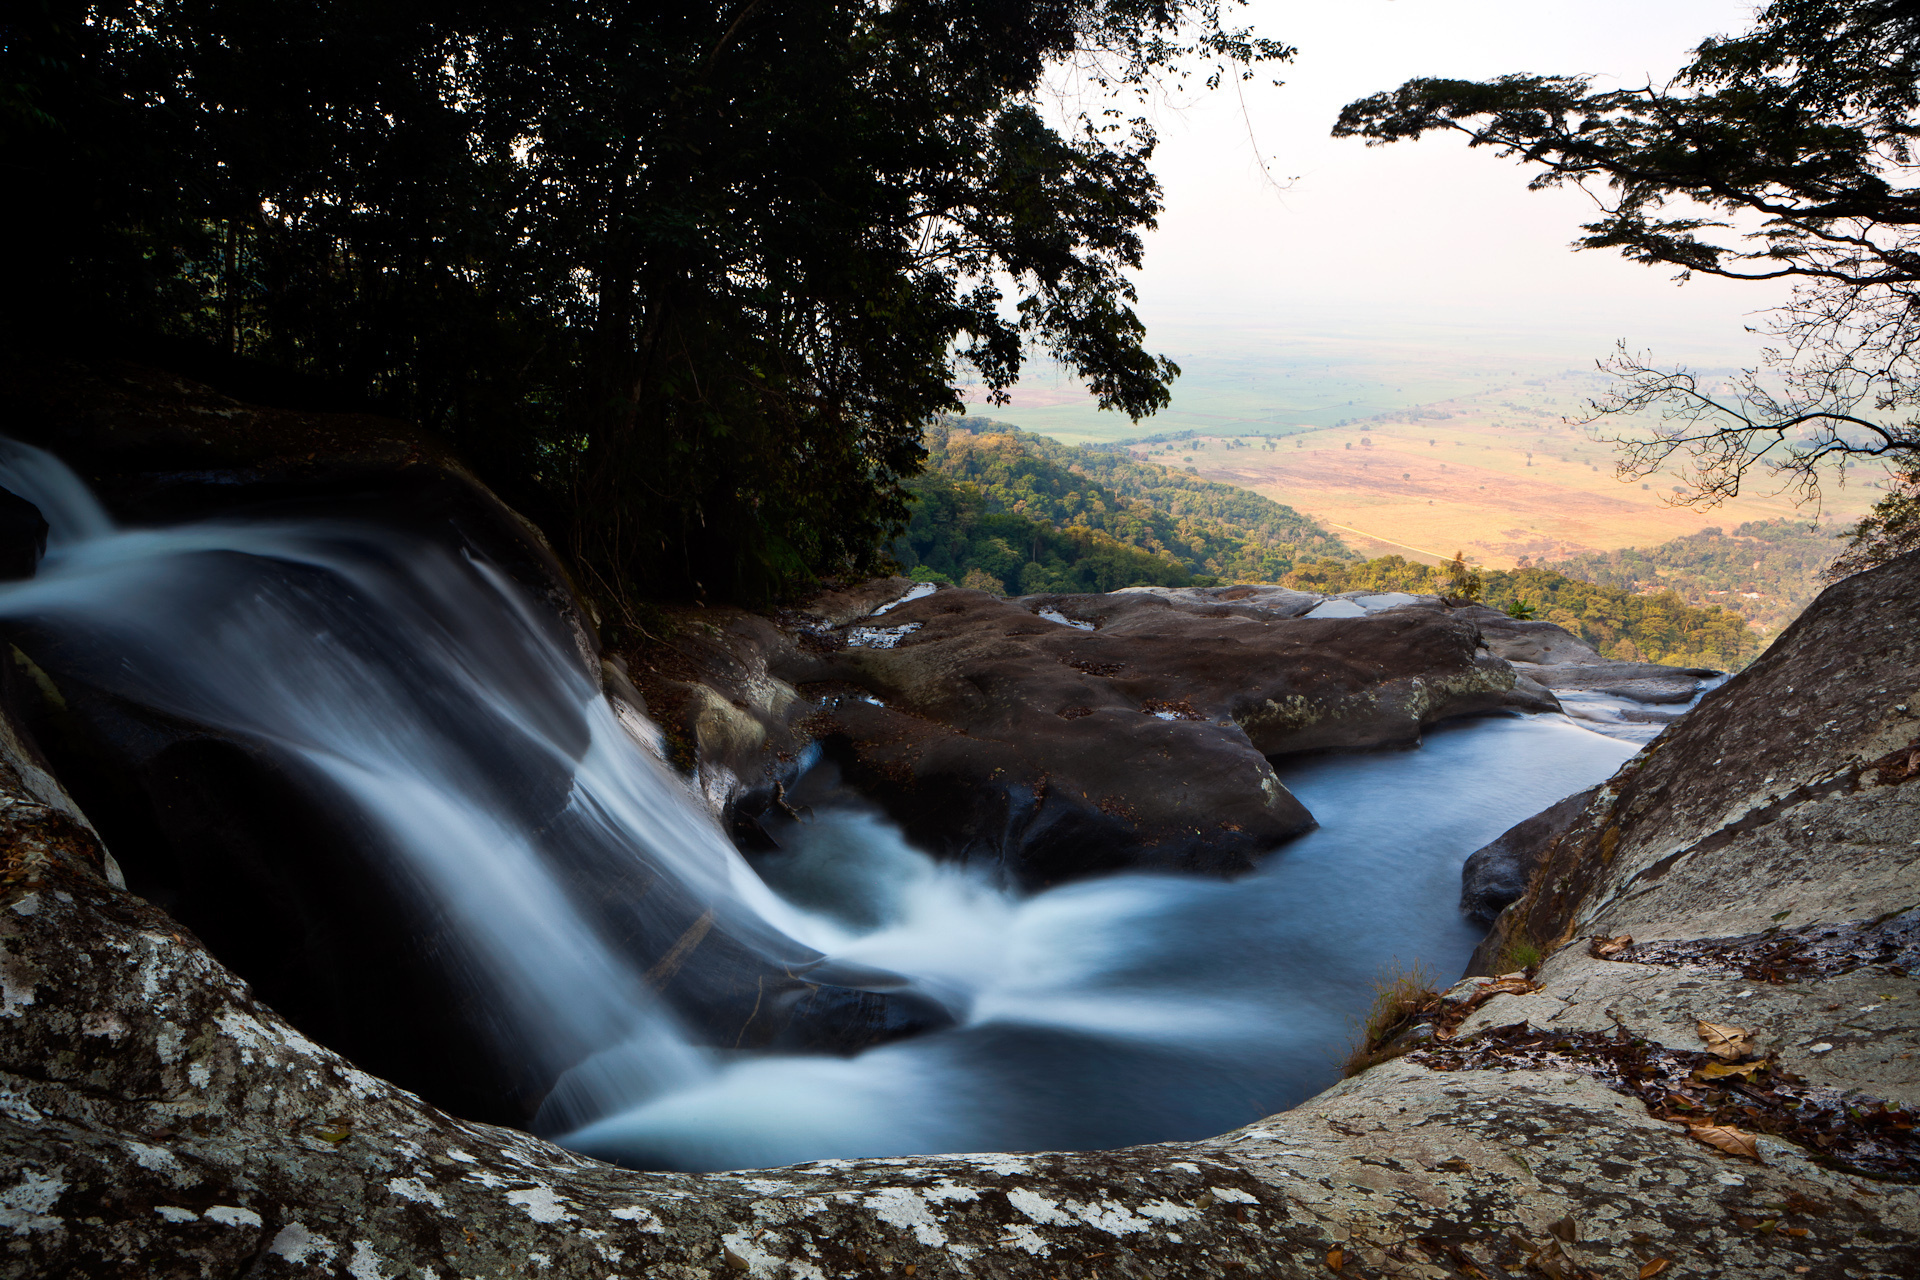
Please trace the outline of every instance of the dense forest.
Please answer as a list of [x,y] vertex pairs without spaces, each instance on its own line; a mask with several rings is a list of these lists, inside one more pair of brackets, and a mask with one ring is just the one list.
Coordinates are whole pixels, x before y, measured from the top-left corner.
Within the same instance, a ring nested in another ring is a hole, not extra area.
[[[1224,22],[1235,6],[1207,0],[1017,0],[983,6],[931,0],[805,0],[777,5],[644,5],[601,0],[434,0],[400,5],[333,0],[20,0],[0,28],[0,152],[11,198],[0,202],[0,235],[17,250],[0,284],[0,345],[15,359],[43,350],[143,357],[177,370],[264,369],[297,376],[315,398],[404,416],[445,437],[503,496],[546,526],[609,605],[636,592],[769,599],[826,576],[872,572],[907,515],[903,480],[921,467],[924,424],[958,408],[959,365],[999,398],[1038,352],[1075,371],[1102,406],[1140,418],[1165,404],[1176,366],[1146,350],[1130,280],[1162,198],[1149,164],[1157,139],[1136,103],[1195,74],[1213,86],[1293,51]],[[1039,91],[1050,66],[1093,67],[1065,120],[1043,108]]]
[[[1581,637],[1605,656],[1623,660],[1720,669],[1737,669],[1759,653],[1763,642],[1741,614],[1713,605],[1696,609],[1671,590],[1647,593],[1575,579],[1552,569],[1533,567],[1508,571],[1481,571],[1482,602],[1515,614],[1554,622]],[[1327,593],[1366,590],[1443,594],[1448,590],[1450,570],[1390,556],[1353,563],[1325,559],[1297,569],[1281,580],[1284,586]]]
[[[1065,542],[1055,542],[1060,564],[1042,573],[1046,556],[1007,565],[1004,552],[984,544],[977,553],[968,549],[975,517],[993,515],[997,537],[1018,546],[1014,521],[1032,525],[1031,545],[1043,530],[1070,537],[1109,566],[1080,582],[1107,581],[1125,563],[1127,580],[1113,585],[1186,585],[1191,581],[1274,581],[1304,558],[1350,558],[1352,554],[1337,536],[1295,510],[1235,486],[1210,482],[1161,466],[1135,462],[1123,450],[1070,446],[983,417],[939,420],[926,434],[927,473],[907,484],[919,504],[905,538],[895,545],[895,555],[908,567],[924,566],[959,581],[972,569],[980,568],[1011,590],[1068,590],[1065,585],[1020,586],[1029,580],[1057,583],[1076,557]],[[1118,554],[1123,547],[1143,554],[1133,560]]]
[[1216,578],[1195,575],[1179,560],[1122,542],[1102,529],[1083,524],[1060,527],[1003,509],[976,484],[955,483],[936,470],[910,482],[915,499],[911,523],[894,545],[895,556],[916,580],[959,585],[1003,595],[1098,592],[1139,585],[1214,585]]

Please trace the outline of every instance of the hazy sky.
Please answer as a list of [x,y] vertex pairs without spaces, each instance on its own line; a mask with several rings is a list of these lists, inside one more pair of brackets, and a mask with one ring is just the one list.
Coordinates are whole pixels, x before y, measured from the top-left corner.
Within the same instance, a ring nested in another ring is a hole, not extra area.
[[[1518,0],[1345,0],[1313,6],[1258,0],[1245,10],[1259,29],[1300,47],[1296,62],[1245,86],[1244,101],[1229,88],[1155,109],[1162,140],[1157,162],[1168,202],[1140,279],[1141,309],[1156,348],[1174,352],[1272,342],[1275,331],[1341,326],[1488,326],[1581,360],[1602,353],[1619,337],[1695,363],[1736,359],[1753,345],[1740,331],[1755,312],[1783,294],[1775,287],[1700,279],[1677,287],[1668,271],[1567,247],[1595,206],[1579,191],[1527,192],[1521,168],[1444,136],[1374,148],[1327,136],[1342,104],[1420,74],[1478,78],[1520,71],[1590,75],[1607,84],[1665,80],[1704,35],[1746,27],[1754,6],[1725,0],[1611,0],[1607,3]],[[1254,140],[1275,176],[1294,179],[1283,193],[1264,180],[1255,162]]]

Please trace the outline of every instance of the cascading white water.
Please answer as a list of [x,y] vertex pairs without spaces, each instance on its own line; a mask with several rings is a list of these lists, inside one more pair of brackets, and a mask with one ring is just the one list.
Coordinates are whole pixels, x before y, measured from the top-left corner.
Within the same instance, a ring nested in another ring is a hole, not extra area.
[[[48,455],[13,444],[0,449],[0,484],[39,504],[53,531],[37,578],[0,587],[0,615],[79,634],[116,652],[111,691],[131,701],[273,745],[330,783],[379,833],[422,900],[449,919],[523,1050],[563,1077],[544,1120],[580,1149],[632,1163],[689,1168],[749,1167],[831,1156],[1103,1146],[1214,1133],[1297,1101],[1329,1082],[1381,969],[1422,960],[1437,977],[1456,972],[1477,938],[1455,911],[1461,859],[1510,824],[1610,774],[1632,749],[1553,717],[1488,720],[1435,733],[1419,751],[1316,759],[1283,775],[1323,825],[1239,881],[1127,874],[1018,897],[910,849],[887,822],[816,777],[818,821],[781,834],[787,847],[749,867],[681,783],[625,730],[555,621],[492,566],[468,553],[367,526],[328,521],[214,520],[159,530],[117,530],[79,480]],[[699,1047],[568,887],[567,869],[622,860],[644,865],[714,912],[719,927],[771,957],[830,953],[838,963],[897,972],[962,1015],[959,1026],[844,1057],[727,1053]],[[532,816],[508,794],[522,778],[557,778],[563,792]]]

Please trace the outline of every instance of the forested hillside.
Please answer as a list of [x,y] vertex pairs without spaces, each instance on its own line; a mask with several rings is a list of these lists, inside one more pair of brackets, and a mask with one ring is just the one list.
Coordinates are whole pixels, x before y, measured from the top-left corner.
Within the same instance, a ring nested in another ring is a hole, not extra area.
[[[1628,589],[1582,581],[1552,569],[1534,567],[1508,571],[1483,571],[1483,603],[1556,623],[1584,639],[1607,657],[1722,669],[1737,669],[1759,653],[1763,643],[1742,614],[1713,605],[1696,609],[1671,590],[1642,594]],[[1356,590],[1403,591],[1438,594],[1448,589],[1449,569],[1416,563],[1395,555],[1353,563],[1325,560],[1306,565],[1282,578],[1283,586],[1330,593]]]
[[941,419],[927,432],[928,471],[907,484],[916,504],[908,531],[895,545],[895,556],[911,569],[960,583],[973,571],[989,576],[992,589],[1015,593],[1112,589],[1119,586],[1276,580],[1307,558],[1345,560],[1354,554],[1331,532],[1291,508],[1234,486],[1205,481],[1165,467],[1135,462],[1122,451],[1071,446],[984,418]]
[[1824,585],[1823,572],[1842,550],[1842,541],[1829,531],[1810,529],[1805,521],[1783,519],[1741,523],[1730,535],[1714,527],[1649,548],[1631,548],[1576,556],[1547,566],[1563,574],[1605,586],[1637,592],[1669,590],[1697,607],[1716,603],[1734,607],[1772,635],[1798,615]]

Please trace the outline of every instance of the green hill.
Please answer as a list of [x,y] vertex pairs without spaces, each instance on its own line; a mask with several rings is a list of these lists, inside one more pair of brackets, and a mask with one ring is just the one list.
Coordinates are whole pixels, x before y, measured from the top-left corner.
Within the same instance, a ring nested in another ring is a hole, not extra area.
[[1711,528],[1652,547],[1591,553],[1555,562],[1548,567],[1575,578],[1637,592],[1672,591],[1693,606],[1729,605],[1773,635],[1794,619],[1825,585],[1821,574],[1844,547],[1841,538],[1829,531],[1810,529],[1805,522],[1784,519],[1741,523],[1731,534]]
[[976,570],[1008,593],[1113,589],[1131,585],[1205,585],[1222,580],[1272,582],[1309,558],[1348,559],[1354,555],[1337,536],[1295,510],[1245,490],[1130,458],[1124,450],[1066,445],[986,418],[943,419],[927,431],[927,471],[907,483],[916,500],[911,524],[893,548],[897,560],[923,577],[963,581]]

